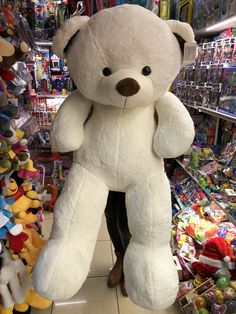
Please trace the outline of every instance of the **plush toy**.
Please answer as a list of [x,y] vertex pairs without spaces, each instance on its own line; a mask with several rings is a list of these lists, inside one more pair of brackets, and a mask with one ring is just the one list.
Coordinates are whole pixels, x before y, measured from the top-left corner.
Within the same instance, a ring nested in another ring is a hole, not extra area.
[[30,306],[33,308],[37,309],[42,310],[46,309],[51,306],[52,302],[52,301],[46,299],[37,294],[34,290],[30,290],[26,292],[26,297],[23,303],[14,305],[14,309],[19,312],[26,312]]
[[0,174],[6,174],[12,171],[13,170],[17,171],[19,167],[18,159],[17,159],[15,154],[11,149],[11,148],[7,143],[5,140],[1,140],[0,138]]
[[24,245],[19,255],[22,259],[24,259],[27,265],[27,269],[29,274],[32,274],[32,270],[35,263],[37,257],[39,253],[42,249],[45,244],[45,240],[41,237],[35,229],[30,227],[24,227],[24,233],[28,234],[28,238],[24,243]]
[[27,213],[28,208],[36,208],[40,207],[40,202],[38,199],[38,193],[32,190],[32,186],[30,184],[26,184],[19,187],[18,186],[16,182],[12,177],[9,184],[7,187],[3,188],[3,192],[4,192],[6,198],[14,198],[14,203],[10,205],[10,209],[12,212],[15,218],[22,218],[26,217]]
[[[0,68],[0,76],[3,82],[4,81],[5,83],[14,79],[15,78],[15,74],[12,70]],[[3,87],[6,88],[6,85]]]
[[5,38],[13,36],[15,34],[15,30],[13,26],[8,26],[6,27],[0,26],[0,36]]
[[11,212],[7,209],[7,205],[15,201],[8,198],[8,203],[3,195],[0,195],[0,239],[5,239],[8,232],[12,235],[15,236],[21,233],[23,229],[22,225],[14,223],[13,216]]
[[15,47],[15,53],[9,56],[3,56],[0,65],[1,69],[2,68],[8,69],[23,57],[23,55],[29,51],[29,47],[28,46],[25,42],[21,42],[19,46],[20,47]]
[[230,272],[235,269],[235,257],[233,252],[230,246],[224,238],[220,237],[216,237],[209,240],[205,243],[204,249],[199,257],[199,261],[193,262],[192,267],[198,274],[205,278],[212,276],[218,277],[222,275],[226,275],[230,276]]
[[17,107],[10,103],[4,104],[1,103],[0,106],[0,134],[7,137],[12,136],[13,134],[10,129],[11,123],[11,119],[14,119],[18,117],[18,112]]
[[2,62],[4,56],[5,57],[9,57],[13,55],[15,51],[15,49],[13,45],[9,42],[1,37],[0,38],[0,62]]
[[23,131],[19,129],[14,129],[12,126],[10,129],[11,133],[12,131],[12,136],[6,138],[7,143],[11,145],[11,149],[15,152],[16,155],[19,155],[21,152],[28,151],[27,145],[28,141],[28,140],[24,138],[24,131]]
[[194,138],[194,128],[192,120],[186,108],[168,89],[179,71],[184,59],[179,41],[185,41],[186,57],[193,49],[191,63],[196,55],[196,45],[192,29],[188,24],[177,21],[163,21],[150,11],[135,5],[123,5],[101,11],[90,18],[85,16],[76,16],[66,21],[55,37],[53,47],[55,54],[60,58],[66,58],[69,70],[78,89],[69,95],[58,111],[52,127],[51,141],[54,151],[66,152],[74,150],[74,161],[65,186],[55,206],[54,222],[51,237],[40,254],[34,270],[34,285],[38,293],[47,298],[56,300],[69,298],[77,292],[87,277],[109,190],[126,192],[126,203],[129,228],[132,236],[124,258],[124,271],[127,290],[130,299],[139,305],[154,310],[168,307],[174,302],[178,291],[178,276],[169,244],[171,232],[171,199],[169,183],[164,170],[163,158],[175,158],[188,150]]
[[1,80],[0,78],[0,104],[6,104],[8,101],[7,95],[5,91],[5,86]]
[[0,285],[1,303],[4,308],[8,309],[13,307],[14,303],[20,303],[24,301],[25,297],[26,290],[27,290],[31,287],[31,283],[27,272],[23,263],[20,259],[16,260],[17,261],[12,260],[9,254],[5,248],[3,248],[3,252],[0,256],[2,263],[0,281]]
[[[21,161],[18,173],[18,177],[19,177],[25,180],[30,180],[35,178],[39,176],[39,173],[36,168],[35,169],[33,163],[32,159],[28,158],[28,159],[22,162],[23,161]],[[22,152],[20,155],[21,160],[22,159],[23,159],[25,155],[22,156]]]
[[24,246],[24,243],[28,240],[29,236],[25,232],[21,232],[19,235],[15,236],[8,234],[8,246],[12,251],[14,253],[19,253],[23,250]]

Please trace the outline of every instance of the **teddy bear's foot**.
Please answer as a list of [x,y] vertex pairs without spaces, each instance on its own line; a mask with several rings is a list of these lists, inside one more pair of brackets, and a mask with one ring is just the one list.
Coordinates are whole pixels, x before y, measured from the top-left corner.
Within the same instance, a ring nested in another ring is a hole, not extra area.
[[41,295],[47,299],[54,300],[62,300],[72,297],[81,287],[87,276],[92,258],[94,249],[108,194],[108,188],[103,182],[88,171],[84,169],[78,164],[74,164],[71,169],[68,179],[62,192],[54,209],[54,221],[50,238],[39,255],[35,266],[33,278],[35,290]]
[[89,262],[82,256],[81,256],[77,249],[68,242],[63,242],[59,239],[57,240],[49,240],[40,254],[38,261],[34,269],[33,276],[33,281],[34,287],[38,294],[50,300],[61,300],[70,298],[79,290],[85,280],[89,270]]
[[127,212],[129,228],[132,235],[131,240],[126,252],[124,260],[124,268],[127,291],[130,298],[137,304],[148,309],[155,310],[166,308],[174,302],[178,291],[178,277],[177,272],[169,245],[171,230],[171,208],[170,187],[166,176],[164,175],[154,176],[141,180],[135,185],[131,186],[127,192],[126,197]]
[[152,310],[157,310],[164,309],[172,305],[176,298],[178,291],[178,276],[171,252],[170,247],[167,246],[159,247],[155,244],[150,247],[146,247],[141,244],[131,242],[126,253],[124,261],[124,268],[126,284],[128,295],[133,302],[142,307]]

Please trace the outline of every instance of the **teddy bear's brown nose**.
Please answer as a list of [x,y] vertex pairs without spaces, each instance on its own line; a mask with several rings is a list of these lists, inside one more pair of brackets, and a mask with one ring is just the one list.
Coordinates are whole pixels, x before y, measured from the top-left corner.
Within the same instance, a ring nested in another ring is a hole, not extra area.
[[120,95],[121,94],[123,96],[128,97],[132,96],[136,94],[137,94],[140,89],[140,86],[136,80],[132,78],[125,78],[117,83],[116,88]]

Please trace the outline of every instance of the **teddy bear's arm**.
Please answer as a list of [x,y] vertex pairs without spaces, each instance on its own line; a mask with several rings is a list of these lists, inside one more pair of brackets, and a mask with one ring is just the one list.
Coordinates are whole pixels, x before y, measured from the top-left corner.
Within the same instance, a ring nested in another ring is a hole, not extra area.
[[167,92],[160,100],[155,103],[155,106],[158,117],[158,124],[157,129],[155,133],[154,138],[153,148],[157,156],[164,158],[174,158],[186,152],[189,148],[193,141],[195,132],[193,122],[187,110],[178,98],[174,94]]
[[52,125],[51,134],[51,143],[53,151],[64,152],[74,151],[79,148],[83,141],[83,126],[89,114],[91,107],[91,102],[83,97],[77,89],[76,91],[72,92],[63,103],[57,113]]

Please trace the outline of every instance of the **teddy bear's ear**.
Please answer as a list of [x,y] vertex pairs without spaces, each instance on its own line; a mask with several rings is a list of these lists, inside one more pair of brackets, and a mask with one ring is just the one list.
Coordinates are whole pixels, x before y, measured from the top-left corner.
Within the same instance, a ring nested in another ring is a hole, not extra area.
[[197,54],[197,44],[194,38],[194,33],[192,27],[187,23],[174,20],[167,20],[166,22],[169,27],[173,33],[176,37],[179,43],[184,56],[183,60],[183,64],[189,64],[194,62],[196,58]]
[[54,38],[52,48],[54,52],[59,58],[64,59],[66,58],[65,54],[69,44],[70,44],[74,37],[80,30],[82,26],[88,22],[89,18],[88,16],[74,16],[64,22],[57,32]]

